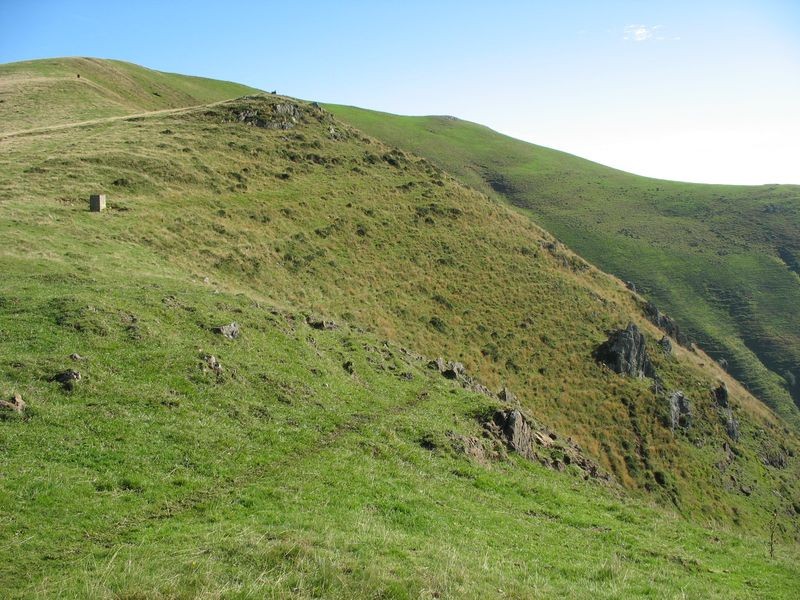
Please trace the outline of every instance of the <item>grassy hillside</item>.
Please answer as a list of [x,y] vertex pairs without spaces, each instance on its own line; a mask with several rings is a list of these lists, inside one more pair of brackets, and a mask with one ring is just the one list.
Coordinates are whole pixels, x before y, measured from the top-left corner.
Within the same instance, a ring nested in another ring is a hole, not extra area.
[[[240,99],[197,109],[104,121],[0,138],[0,392],[0,400],[19,393],[28,406],[25,413],[0,412],[0,499],[9,509],[0,523],[4,568],[0,585],[9,597],[528,597],[538,595],[596,596],[791,597],[800,573],[799,439],[784,423],[700,352],[656,350],[662,333],[643,318],[641,299],[564,248],[522,214],[456,181],[426,160],[385,146],[311,104],[272,95]],[[484,434],[483,423],[495,409],[511,405],[551,427],[559,441],[570,437],[610,475],[611,483],[584,478],[558,454],[561,473],[527,460]],[[651,380],[616,376],[592,357],[609,330],[632,320],[642,327],[665,391],[682,390],[691,402],[692,427],[670,429],[667,393],[654,392]],[[427,366],[437,356],[465,363],[468,372],[493,390],[507,384],[519,403],[464,389]],[[741,437],[731,440],[712,390],[726,381]],[[106,191],[110,209],[89,214],[87,195]],[[305,324],[308,314],[337,320],[339,328],[319,331]],[[50,379],[68,368],[82,372],[71,390]],[[236,321],[242,335],[229,341],[212,329]],[[774,557],[767,548],[770,530],[776,531]]]
[[252,88],[234,83],[155,71],[126,62],[88,58],[62,58],[11,63],[0,66],[0,134],[40,127],[125,115],[162,109],[170,109],[211,103],[257,92]]
[[754,187],[689,184],[644,178],[615,170],[570,155],[509,138],[484,127],[448,117],[403,117],[349,107],[329,106],[336,116],[389,143],[424,156],[475,188],[504,199],[523,210],[570,247],[605,270],[636,284],[636,288],[679,322],[714,358],[726,360],[730,370],[766,403],[797,423],[800,383],[800,276],[800,186],[766,186]]

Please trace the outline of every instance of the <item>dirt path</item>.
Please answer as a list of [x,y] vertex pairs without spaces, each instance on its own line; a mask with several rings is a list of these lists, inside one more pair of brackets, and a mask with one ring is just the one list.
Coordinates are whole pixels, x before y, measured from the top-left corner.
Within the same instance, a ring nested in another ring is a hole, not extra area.
[[9,132],[4,133],[0,133],[0,141],[10,138],[28,135],[32,135],[67,129],[137,118],[169,114],[175,114],[192,111],[200,108],[216,106],[231,100],[223,100],[217,102],[170,109],[166,109],[101,118],[77,122],[53,125]]

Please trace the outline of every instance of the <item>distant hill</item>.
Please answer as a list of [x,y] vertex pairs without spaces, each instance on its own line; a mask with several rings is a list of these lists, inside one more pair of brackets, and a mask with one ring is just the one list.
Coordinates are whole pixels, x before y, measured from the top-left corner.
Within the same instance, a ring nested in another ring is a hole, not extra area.
[[650,179],[615,170],[581,158],[507,137],[480,125],[448,117],[405,117],[345,106],[327,106],[338,117],[392,145],[424,156],[471,186],[518,207],[584,257],[617,276],[635,283],[637,290],[670,315],[714,358],[721,361],[762,400],[798,425],[800,397],[800,197],[800,186],[785,185],[747,186],[702,185]]
[[[88,118],[80,96],[51,94],[51,107],[27,123],[28,133],[0,134],[0,494],[4,510],[0,525],[0,586],[4,597],[254,597],[345,598],[550,597],[794,597],[800,566],[800,438],[785,419],[757,400],[703,351],[684,347],[647,319],[645,302],[619,279],[596,268],[508,204],[469,186],[421,155],[395,148],[334,116],[316,103],[266,93],[193,107],[179,106]],[[107,211],[88,212],[88,194],[107,193]],[[17,121],[2,123],[4,131],[21,131]]]
[[260,91],[239,84],[204,78],[160,72],[122,61],[87,58],[62,58],[20,62],[0,65],[0,133],[149,111],[200,105],[233,98]]

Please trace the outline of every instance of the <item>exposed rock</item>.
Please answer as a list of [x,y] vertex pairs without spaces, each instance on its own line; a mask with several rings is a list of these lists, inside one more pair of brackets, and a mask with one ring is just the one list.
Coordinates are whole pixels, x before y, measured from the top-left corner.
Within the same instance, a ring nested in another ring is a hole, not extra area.
[[280,103],[258,108],[250,107],[233,111],[233,116],[234,120],[246,124],[265,129],[286,130],[294,128],[297,124],[301,117],[301,112],[298,106],[290,103]]
[[344,362],[342,366],[345,371],[349,374],[353,375],[355,371],[354,367],[354,363],[352,361],[348,360],[349,361]]
[[604,363],[618,374],[639,377],[645,376],[653,378],[656,374],[651,362],[647,353],[645,337],[634,323],[629,323],[626,329],[612,331],[608,340],[599,346],[595,352],[596,359]]
[[644,314],[651,322],[663,330],[674,339],[682,346],[689,346],[690,342],[688,338],[680,329],[677,323],[670,317],[660,312],[658,308],[651,302],[647,302],[644,307]]
[[729,394],[727,386],[725,382],[720,382],[719,386],[714,390],[714,396],[718,405],[724,408],[729,408]]
[[83,361],[84,359],[84,357],[83,357],[77,353],[72,353],[69,358],[74,361]]
[[332,320],[326,319],[321,317],[313,316],[309,316],[306,320],[307,324],[314,329],[321,330],[334,330],[339,326]]
[[525,418],[520,411],[516,409],[505,411],[496,411],[491,422],[498,428],[507,445],[513,450],[525,457],[531,459],[535,459],[535,454],[532,447],[533,443],[533,434],[530,426]]
[[634,292],[637,292],[637,288],[634,282],[632,281],[626,281],[625,284],[627,288],[628,289]]
[[676,391],[671,394],[669,399],[670,415],[670,424],[673,431],[678,427],[685,429],[690,428],[692,422],[690,401],[682,391]]
[[731,408],[727,408],[727,409],[723,411],[724,422],[726,429],[726,431],[730,438],[735,441],[738,441],[739,437],[739,424],[738,420],[733,417],[733,412]]
[[453,433],[448,433],[453,449],[464,454],[480,463],[485,463],[490,459],[495,460],[499,458],[499,453],[494,449],[487,449],[482,441],[478,437],[465,436]]
[[671,341],[669,337],[665,335],[659,340],[658,344],[659,346],[665,354],[671,354],[673,349]]
[[530,460],[534,460],[547,467],[561,471],[572,465],[582,472],[585,479],[593,478],[610,481],[610,476],[602,471],[596,463],[584,455],[580,448],[569,440],[565,441],[559,440],[557,435],[539,426],[517,409],[497,410],[491,420],[484,424],[484,428],[489,436],[501,441],[510,449]]
[[473,382],[465,387],[471,391],[482,394],[488,397],[494,398],[495,394],[487,387],[481,383],[474,380]]
[[498,399],[509,405],[514,405],[518,404],[518,398],[508,388],[504,386],[497,394]]
[[213,332],[220,334],[229,339],[236,339],[240,333],[240,329],[238,323],[233,322],[228,325],[219,326],[212,329]]
[[723,370],[727,371],[728,369],[729,364],[726,358],[719,358],[718,363]]
[[449,379],[456,380],[465,375],[465,369],[462,363],[458,362],[449,362],[440,357],[428,363],[429,368],[436,369],[445,377]]
[[776,450],[771,450],[761,457],[763,463],[767,466],[769,466],[782,469],[787,467],[788,463],[787,457],[784,452]]
[[19,394],[15,394],[12,398],[8,400],[0,400],[0,409],[9,410],[19,413],[21,413],[25,411],[27,405]]
[[447,363],[442,357],[435,358],[437,359],[431,360],[428,364],[428,368],[434,369],[441,373],[446,369]]
[[81,374],[78,372],[70,369],[62,372],[55,375],[51,380],[60,383],[65,390],[72,390],[76,382],[81,380]]
[[458,362],[453,362],[448,364],[447,368],[443,372],[442,370],[442,375],[447,378],[455,380],[464,375],[465,373],[465,369],[462,363]]

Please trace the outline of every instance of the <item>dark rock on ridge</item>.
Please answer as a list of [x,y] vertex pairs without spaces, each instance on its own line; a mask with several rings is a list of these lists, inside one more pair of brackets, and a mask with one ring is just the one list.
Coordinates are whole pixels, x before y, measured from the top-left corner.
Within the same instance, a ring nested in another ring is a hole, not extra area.
[[645,337],[634,323],[629,323],[626,329],[616,330],[611,333],[608,340],[599,346],[595,352],[595,358],[605,364],[618,374],[637,377],[647,376],[655,379],[656,373],[647,353]]
[[671,337],[676,340],[679,345],[687,347],[691,344],[690,339],[682,332],[674,319],[660,312],[658,308],[651,302],[647,302],[644,307],[644,313],[648,320],[660,328]]

